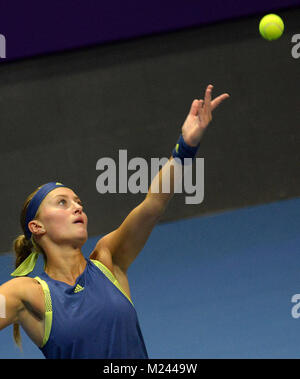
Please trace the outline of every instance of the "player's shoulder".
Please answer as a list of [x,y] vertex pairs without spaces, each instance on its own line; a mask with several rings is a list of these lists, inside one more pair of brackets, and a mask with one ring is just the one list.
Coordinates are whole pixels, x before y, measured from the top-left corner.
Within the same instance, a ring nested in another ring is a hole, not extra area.
[[40,286],[39,282],[35,279],[31,277],[27,277],[23,276],[25,277],[19,277],[13,278],[7,281],[0,285],[0,292],[2,290],[1,289],[7,291],[21,294],[25,291],[31,290],[34,291],[34,289],[38,286]]
[[22,276],[20,277],[16,277],[9,280],[9,282],[14,283],[14,285],[22,286],[23,285],[29,286],[32,285],[36,285],[40,283],[34,278],[32,277]]

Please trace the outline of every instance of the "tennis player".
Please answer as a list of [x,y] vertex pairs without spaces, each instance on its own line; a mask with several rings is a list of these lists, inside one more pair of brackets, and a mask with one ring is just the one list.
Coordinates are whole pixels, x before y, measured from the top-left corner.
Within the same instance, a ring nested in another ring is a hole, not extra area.
[[[230,96],[225,93],[211,100],[212,86],[206,88],[204,100],[195,99],[192,103],[189,113],[182,127],[180,136],[170,158],[153,180],[146,197],[136,208],[132,210],[119,227],[99,240],[88,259],[83,256],[81,250],[88,238],[87,226],[88,220],[81,200],[72,189],[59,182],[50,182],[40,186],[28,196],[22,208],[20,220],[23,233],[15,239],[13,245],[16,256],[16,269],[11,275],[15,277],[0,286],[0,298],[6,310],[0,319],[0,330],[12,324],[16,343],[21,346],[19,325],[21,326],[30,338],[39,348],[46,358],[110,358],[147,359],[148,355],[135,308],[132,302],[127,274],[128,269],[144,246],[152,230],[165,210],[168,203],[174,194],[172,185],[173,175],[169,176],[171,184],[169,193],[151,191],[152,185],[158,183],[160,188],[164,173],[171,169],[174,159],[184,165],[184,158],[195,158],[202,135],[212,119],[212,111],[224,100]],[[39,254],[44,257],[44,271],[38,276],[28,276],[33,270]]]

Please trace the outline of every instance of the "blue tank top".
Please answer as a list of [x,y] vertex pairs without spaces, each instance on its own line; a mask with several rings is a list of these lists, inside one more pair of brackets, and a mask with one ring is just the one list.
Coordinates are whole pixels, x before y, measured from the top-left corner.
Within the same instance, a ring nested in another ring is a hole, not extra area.
[[82,274],[78,277],[74,286],[52,279],[44,272],[36,278],[41,284],[44,289],[46,310],[45,315],[45,332],[43,344],[40,349],[46,358],[59,359],[89,358],[100,359],[118,358],[123,359],[149,359],[146,349],[135,308],[131,300],[123,290],[115,277],[108,268],[98,261],[86,259],[87,264]]

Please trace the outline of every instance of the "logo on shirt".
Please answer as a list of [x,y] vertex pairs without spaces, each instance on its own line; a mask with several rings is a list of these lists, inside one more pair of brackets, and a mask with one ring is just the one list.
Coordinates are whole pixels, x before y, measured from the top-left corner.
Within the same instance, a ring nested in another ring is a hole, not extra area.
[[83,288],[85,287],[83,287],[78,284],[77,284],[74,290],[74,293],[77,293],[85,289]]

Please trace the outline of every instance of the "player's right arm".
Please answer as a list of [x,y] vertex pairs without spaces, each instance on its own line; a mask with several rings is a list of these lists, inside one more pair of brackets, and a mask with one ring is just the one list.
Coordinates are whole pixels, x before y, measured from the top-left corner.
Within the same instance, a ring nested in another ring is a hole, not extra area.
[[22,301],[22,287],[23,278],[15,278],[6,282],[0,286],[0,330],[1,330],[13,323],[18,321],[18,316],[20,312],[24,309],[24,305]]

